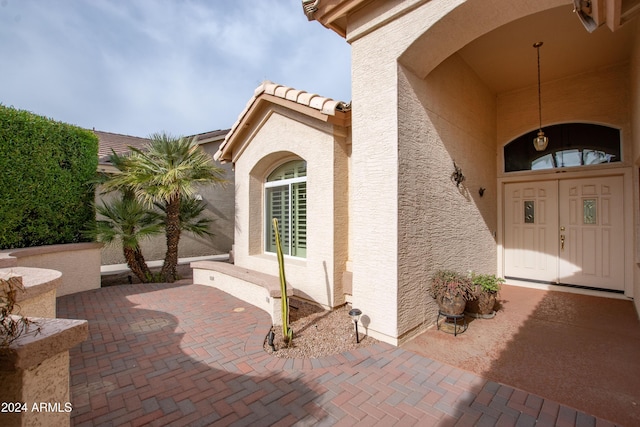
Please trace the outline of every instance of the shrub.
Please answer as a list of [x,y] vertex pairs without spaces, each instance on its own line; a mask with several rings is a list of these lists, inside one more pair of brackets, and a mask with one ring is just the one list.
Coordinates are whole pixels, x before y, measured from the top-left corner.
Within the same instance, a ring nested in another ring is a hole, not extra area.
[[96,219],[92,204],[94,197],[94,190],[91,184],[96,174],[98,158],[98,138],[93,132],[10,107],[0,105],[0,182],[0,198],[2,205],[0,212],[0,249],[16,248],[65,243],[73,243],[87,240],[81,232],[87,225]]
[[471,299],[473,290],[470,279],[454,271],[448,270],[439,270],[432,276],[429,293],[432,297],[438,299],[444,296],[450,298],[458,296],[462,296],[466,300]]
[[483,292],[488,292],[495,293],[499,291],[502,284],[506,281],[502,278],[496,277],[495,275],[481,274],[472,274],[471,278],[473,285],[479,286]]

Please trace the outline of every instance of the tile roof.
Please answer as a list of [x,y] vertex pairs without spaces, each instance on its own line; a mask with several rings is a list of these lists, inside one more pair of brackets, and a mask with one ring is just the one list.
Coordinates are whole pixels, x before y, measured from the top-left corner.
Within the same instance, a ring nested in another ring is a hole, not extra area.
[[137,148],[141,148],[150,142],[148,138],[144,138],[106,132],[93,130],[99,140],[99,144],[98,157],[100,162],[103,162],[107,161],[113,150],[118,154],[122,154],[129,151],[129,146]]
[[[118,154],[122,154],[130,151],[128,147],[142,148],[151,141],[147,138],[138,137],[101,131],[93,130],[99,139],[99,144],[98,157],[100,163],[108,163],[112,150]],[[216,130],[188,136],[190,138],[195,136],[200,143],[209,142],[216,139],[220,139],[229,132],[229,128],[222,130]]]
[[234,124],[229,131],[214,158],[217,160],[228,160],[226,159],[220,159],[224,150],[230,142],[247,116],[260,98],[265,95],[270,95],[280,99],[290,101],[300,105],[314,109],[327,116],[334,116],[340,112],[351,112],[351,104],[325,97],[315,94],[274,83],[270,81],[264,81],[255,90],[253,95],[250,99]]
[[199,142],[204,142],[210,139],[217,139],[217,137],[225,136],[229,131],[229,129],[224,129],[222,130],[218,130],[207,132],[197,134],[189,136],[190,137],[196,137]]

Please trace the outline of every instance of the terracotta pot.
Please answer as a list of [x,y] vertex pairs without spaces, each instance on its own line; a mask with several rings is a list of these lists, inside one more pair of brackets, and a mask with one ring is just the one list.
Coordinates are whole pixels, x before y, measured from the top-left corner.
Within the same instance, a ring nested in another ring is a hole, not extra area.
[[443,295],[437,300],[440,310],[440,312],[444,314],[455,315],[459,315],[463,313],[466,305],[466,301],[462,295],[458,295],[453,297]]
[[477,314],[482,315],[489,315],[493,313],[496,301],[496,293],[486,292],[481,292],[476,299],[467,302],[465,310],[469,313]]

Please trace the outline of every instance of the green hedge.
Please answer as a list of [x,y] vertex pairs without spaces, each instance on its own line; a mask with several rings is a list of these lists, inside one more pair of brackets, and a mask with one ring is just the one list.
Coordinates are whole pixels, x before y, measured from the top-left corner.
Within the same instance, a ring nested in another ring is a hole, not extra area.
[[98,158],[98,138],[93,132],[20,110],[0,105],[0,249],[15,248],[86,241],[81,232],[96,218],[92,204],[94,200],[94,189],[91,183],[95,178]]

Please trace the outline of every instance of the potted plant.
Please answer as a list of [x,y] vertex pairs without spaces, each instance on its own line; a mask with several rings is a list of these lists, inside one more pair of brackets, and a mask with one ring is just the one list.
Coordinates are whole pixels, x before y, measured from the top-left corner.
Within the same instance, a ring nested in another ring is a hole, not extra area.
[[498,293],[505,280],[492,274],[471,274],[470,278],[472,283],[474,297],[467,302],[466,308],[466,312],[477,317],[492,318],[495,314],[494,309]]
[[429,290],[430,295],[435,299],[438,304],[441,313],[455,316],[460,315],[464,312],[466,301],[473,297],[473,289],[470,279],[454,271],[448,270],[439,270],[432,277]]

